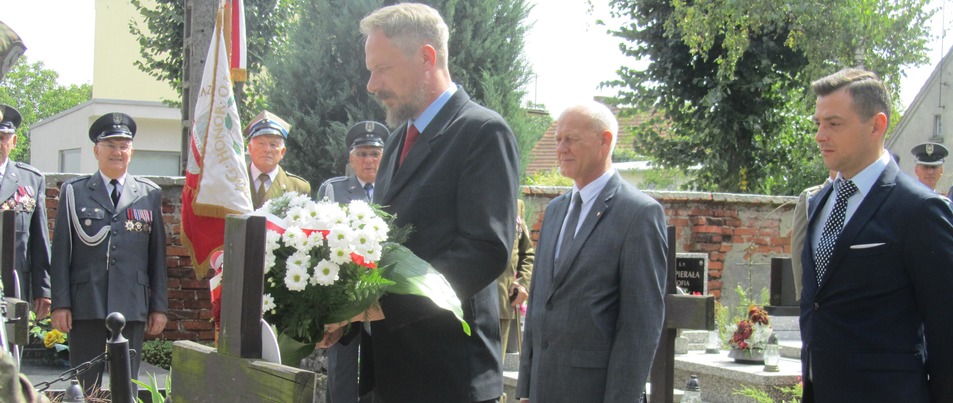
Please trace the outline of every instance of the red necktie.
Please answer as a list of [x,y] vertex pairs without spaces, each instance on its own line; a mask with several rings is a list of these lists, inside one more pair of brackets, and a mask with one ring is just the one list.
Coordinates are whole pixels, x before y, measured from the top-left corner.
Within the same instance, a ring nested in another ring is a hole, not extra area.
[[419,135],[419,132],[413,123],[408,125],[407,135],[405,139],[404,146],[401,153],[400,158],[398,163],[402,165],[405,158],[416,141]]

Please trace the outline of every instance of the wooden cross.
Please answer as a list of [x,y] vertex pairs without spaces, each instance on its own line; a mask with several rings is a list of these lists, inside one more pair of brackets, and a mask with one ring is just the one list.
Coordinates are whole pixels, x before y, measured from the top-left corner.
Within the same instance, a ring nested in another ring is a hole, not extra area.
[[714,314],[714,296],[677,295],[675,287],[676,253],[675,230],[674,226],[669,226],[667,231],[668,243],[668,268],[664,327],[656,351],[650,375],[651,388],[648,398],[650,403],[672,403],[674,399],[675,380],[674,375],[675,341],[678,329],[713,330],[715,325]]
[[222,283],[221,331],[218,349],[188,341],[177,341],[173,344],[171,397],[173,402],[245,401],[311,403],[325,400],[323,390],[315,391],[317,382],[315,373],[293,367],[262,361],[261,327],[265,245],[265,217],[249,215],[241,216],[230,215],[226,220],[224,257],[226,265]]

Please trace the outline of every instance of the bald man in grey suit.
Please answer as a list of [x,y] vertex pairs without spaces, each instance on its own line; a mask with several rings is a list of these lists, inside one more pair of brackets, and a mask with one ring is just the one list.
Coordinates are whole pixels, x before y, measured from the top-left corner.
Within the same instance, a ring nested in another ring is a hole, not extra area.
[[557,121],[556,140],[561,173],[574,180],[573,191],[554,199],[547,207],[540,234],[530,293],[516,394],[524,402],[544,403],[563,402],[636,402],[642,394],[663,324],[667,246],[664,212],[659,203],[624,181],[610,166],[618,125],[610,110],[595,102],[568,108]]

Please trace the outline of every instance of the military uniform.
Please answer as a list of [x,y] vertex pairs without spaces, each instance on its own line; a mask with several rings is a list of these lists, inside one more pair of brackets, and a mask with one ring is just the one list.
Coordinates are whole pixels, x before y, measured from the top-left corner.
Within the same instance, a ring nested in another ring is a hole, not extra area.
[[[256,192],[252,190],[252,200],[253,204],[256,209],[260,207],[267,201],[288,192],[293,192],[310,195],[311,191],[310,183],[303,178],[293,174],[287,173],[284,169],[279,166],[275,177],[265,194],[264,198],[260,200]],[[249,167],[249,183],[255,183],[254,179],[251,174],[251,167]]]
[[[167,312],[166,234],[162,214],[162,192],[160,187],[147,179],[125,174],[115,207],[102,172],[67,180],[61,187],[53,243],[53,256],[51,265],[53,310],[64,308],[71,310],[72,321],[70,362],[73,368],[103,353],[107,336],[104,324],[105,317],[112,312],[122,313],[127,323],[122,333],[130,341],[130,348],[141,352],[145,325],[151,312]],[[103,369],[101,365],[78,378],[87,390],[98,384]],[[137,378],[141,353],[130,358],[132,378]]]
[[[262,172],[253,162],[249,166],[249,183],[253,185],[251,189],[251,198],[254,208],[258,209],[267,201],[288,192],[293,192],[310,195],[311,191],[310,183],[303,178],[286,172],[280,165],[276,165],[271,172]],[[245,127],[244,132],[249,142],[249,151],[252,151],[251,140],[258,136],[270,136],[279,137],[286,142],[291,125],[269,111],[262,111]],[[262,185],[258,177],[263,174],[267,174],[270,178],[265,185],[266,190],[261,192]],[[283,149],[275,164],[277,164],[283,156]]]
[[[362,374],[370,374],[369,360],[359,360],[360,351],[370,351],[371,338],[362,323],[354,323],[343,338],[327,350],[328,386],[325,399],[328,403],[355,402],[365,403],[372,400],[369,394],[359,398],[358,377],[358,364],[361,363],[363,367]],[[357,200],[370,201],[373,183],[362,184],[355,174],[347,176],[340,176],[329,179],[322,183],[317,192],[317,200],[327,199],[338,203],[347,203]],[[389,132],[383,124],[371,120],[354,124],[346,133],[345,142],[353,152],[357,147],[382,149]]]
[[[45,195],[45,178],[37,169],[25,163],[12,161],[8,159],[0,181],[0,210],[15,210],[15,253],[14,264],[19,283],[18,297],[32,303],[35,298],[50,298],[50,261],[49,234]],[[0,121],[0,133],[14,133],[21,121],[18,111],[6,105],[0,105],[2,117]],[[5,291],[5,296],[18,296],[12,289]],[[14,284],[12,279],[4,279],[5,286]]]
[[511,304],[510,293],[511,286],[516,283],[529,291],[535,254],[529,230],[522,217],[524,209],[522,200],[518,200],[517,230],[510,261],[506,269],[497,280],[500,308],[501,337],[503,354],[507,354],[509,334],[512,329],[519,331],[519,317]]

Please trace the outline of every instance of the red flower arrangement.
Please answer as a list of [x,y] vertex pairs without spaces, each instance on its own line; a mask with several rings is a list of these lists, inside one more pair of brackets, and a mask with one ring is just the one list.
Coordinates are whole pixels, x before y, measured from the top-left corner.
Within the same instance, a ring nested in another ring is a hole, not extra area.
[[754,349],[761,350],[768,341],[772,333],[767,312],[759,306],[751,305],[748,310],[747,318],[738,322],[737,327],[729,343],[732,347],[743,350]]

